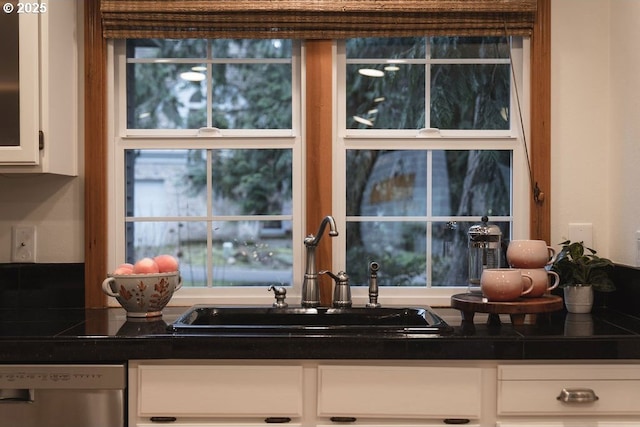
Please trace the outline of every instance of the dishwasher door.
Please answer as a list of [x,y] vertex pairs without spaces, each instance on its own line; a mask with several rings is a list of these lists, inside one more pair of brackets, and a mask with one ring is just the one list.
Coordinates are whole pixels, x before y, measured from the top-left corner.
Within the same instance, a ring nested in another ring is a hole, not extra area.
[[25,427],[123,427],[125,423],[125,403],[126,370],[124,364],[114,365],[0,365],[0,426]]

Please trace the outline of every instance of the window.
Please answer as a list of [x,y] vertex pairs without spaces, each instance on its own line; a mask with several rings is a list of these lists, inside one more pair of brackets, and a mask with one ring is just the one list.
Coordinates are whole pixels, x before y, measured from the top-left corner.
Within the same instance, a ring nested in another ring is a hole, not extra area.
[[[184,287],[176,299],[214,295],[232,302],[272,300],[272,296],[255,287],[275,282],[292,287],[288,295],[294,302],[299,298],[303,268],[303,178],[301,87],[302,49],[297,42],[282,40],[172,40],[140,39],[114,43],[115,116],[112,157],[115,194],[126,194],[117,203],[110,222],[117,238],[111,250],[111,264],[159,253],[172,253],[180,256]],[[448,295],[466,284],[466,231],[485,214],[501,226],[505,239],[513,234],[526,234],[528,223],[528,178],[511,66],[522,97],[527,97],[527,39],[434,37],[409,38],[351,39],[337,43],[336,136],[334,143],[334,213],[342,234],[335,240],[333,270],[346,269],[355,286],[366,284],[368,261],[377,260],[382,266],[380,281],[389,297],[440,295],[441,299],[424,303],[448,305]],[[364,298],[364,289],[354,289],[354,298]]]
[[334,199],[340,207],[338,214],[346,232],[341,236],[335,262],[349,273],[353,285],[367,285],[369,261],[377,261],[381,267],[378,280],[386,295],[415,296],[449,295],[468,284],[467,230],[485,214],[501,228],[504,238],[525,232],[528,223],[527,204],[529,199],[528,172],[519,117],[519,109],[511,69],[513,61],[517,88],[525,88],[523,68],[523,40],[519,38],[418,37],[414,38],[371,38],[349,39],[337,48],[338,76],[338,133],[335,145],[335,170],[342,171]]
[[[114,77],[113,40],[128,37],[184,37],[186,33],[201,37],[261,38],[278,30],[285,37],[322,39],[313,41],[312,57],[320,60],[313,60],[308,68],[316,76],[330,76],[332,63],[324,60],[330,51],[330,38],[381,36],[380,31],[406,31],[408,27],[397,23],[411,22],[409,30],[425,31],[428,27],[441,34],[459,33],[469,35],[503,35],[506,26],[515,35],[535,35],[531,39],[530,58],[525,53],[524,82],[529,82],[529,58],[531,69],[532,93],[521,96],[523,109],[532,108],[523,114],[526,128],[531,127],[532,179],[542,192],[531,206],[531,238],[550,239],[550,200],[543,195],[550,189],[549,163],[550,147],[550,74],[549,35],[551,11],[550,0],[509,0],[499,3],[487,1],[472,5],[470,13],[468,2],[433,2],[434,10],[425,11],[421,2],[404,2],[405,10],[390,12],[384,1],[371,3],[347,2],[352,9],[344,9],[341,4],[322,0],[321,5],[339,6],[338,16],[310,28],[308,17],[315,14],[303,5],[292,9],[286,2],[277,2],[270,8],[239,6],[241,14],[234,8],[232,2],[223,10],[215,4],[196,10],[165,7],[169,2],[149,2],[150,8],[140,9],[138,1],[86,2],[85,12],[88,22],[97,24],[85,26],[86,77],[85,82],[85,176],[87,183],[85,198],[85,267],[87,280],[86,301],[88,307],[102,307],[105,301],[104,294],[91,284],[103,280],[105,272],[117,259],[114,247],[123,245],[122,233],[114,228],[115,214],[123,216],[124,206],[112,209],[116,187],[123,188],[113,170],[115,157],[113,146],[116,136],[121,137],[121,129],[115,129],[113,111],[125,95],[120,92],[124,84]],[[310,111],[322,110],[323,120],[316,125],[307,127],[303,134],[315,135],[317,130],[330,127],[330,121],[323,118],[328,101],[319,108],[313,107]],[[304,85],[314,91],[324,92],[325,80],[316,78]],[[319,201],[319,212],[335,211],[330,202],[323,197]],[[514,223],[514,236],[530,236],[527,229],[519,228],[517,219]],[[323,153],[332,140],[321,135]],[[152,25],[147,21],[151,10],[156,17]],[[522,188],[517,184],[518,175],[514,176],[514,188]],[[256,25],[245,25],[249,16]],[[313,169],[313,177],[325,172]],[[106,115],[103,106],[107,103],[111,104]],[[126,123],[126,118],[117,117],[119,123]],[[524,93],[528,88],[528,83],[520,87]],[[125,110],[119,105],[116,116]],[[124,76],[119,67],[115,75]],[[317,197],[315,188],[310,194]],[[451,16],[465,18],[451,20]],[[218,21],[225,25],[211,25]],[[103,216],[108,211],[108,222]],[[294,159],[294,171],[298,162]]]
[[300,264],[293,242],[301,242],[301,192],[300,83],[299,44],[290,40],[209,40],[132,39],[113,44],[116,91],[112,158],[113,192],[116,203],[110,223],[116,237],[111,253],[111,265],[164,253],[179,257],[183,283],[182,298],[210,295],[233,298],[255,294],[251,287],[273,284],[293,285],[294,265]]

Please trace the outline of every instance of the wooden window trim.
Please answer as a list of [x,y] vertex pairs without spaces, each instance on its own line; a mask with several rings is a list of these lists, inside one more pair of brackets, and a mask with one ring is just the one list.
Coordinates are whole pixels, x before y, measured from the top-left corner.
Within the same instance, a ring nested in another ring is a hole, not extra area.
[[85,152],[84,157],[84,212],[85,293],[85,306],[90,308],[106,306],[106,296],[102,293],[100,285],[106,276],[107,270],[107,246],[108,242],[107,211],[108,200],[107,191],[107,119],[107,60],[106,41],[102,36],[99,0],[86,0],[84,6],[84,64],[85,70],[84,93],[85,100],[84,135]]
[[530,206],[530,238],[543,240],[550,244],[551,232],[551,211],[550,207],[551,179],[551,0],[538,0],[537,18],[534,27],[531,45],[531,133],[530,152],[533,182],[541,193],[535,199],[533,194]]
[[[107,207],[109,203],[107,196],[107,81],[106,44],[103,34],[100,11],[100,0],[86,0],[85,5],[84,39],[85,45],[85,154],[84,158],[85,192],[84,198],[85,246],[85,305],[90,308],[106,306],[106,298],[101,291],[100,284],[107,274]],[[307,178],[306,201],[306,222],[310,228],[317,226],[323,216],[332,212],[331,191],[332,103],[325,101],[331,97],[331,42],[324,40],[315,40],[307,43],[307,82],[311,82],[307,88],[306,112],[307,116],[306,139]],[[530,154],[534,181],[541,190],[541,197],[531,203],[530,238],[550,241],[550,112],[551,83],[550,60],[550,0],[538,0],[537,16],[532,37],[531,140]],[[323,245],[318,254],[324,265],[330,265],[331,253],[329,245]],[[323,284],[322,303],[328,301],[328,286]]]

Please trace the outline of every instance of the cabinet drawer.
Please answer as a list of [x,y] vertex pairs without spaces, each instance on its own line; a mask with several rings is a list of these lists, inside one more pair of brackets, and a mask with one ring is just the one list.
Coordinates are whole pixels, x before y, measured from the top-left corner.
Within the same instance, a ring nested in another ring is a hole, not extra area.
[[551,421],[547,420],[543,421],[511,421],[503,422],[499,421],[496,423],[496,427],[592,427],[590,426],[599,427],[638,427],[638,421],[603,421],[599,420],[595,421],[591,418],[586,419],[576,418],[569,421],[564,420],[558,421]]
[[[640,365],[515,365],[498,367],[498,415],[570,415],[587,416],[591,414],[608,415],[640,415],[640,408],[637,403],[640,399]],[[566,402],[558,399],[563,390],[590,390],[597,396],[597,400],[574,401]]]
[[382,366],[370,367],[336,366],[319,366],[318,373],[318,415],[324,417],[342,416],[351,417],[396,418],[460,418],[479,419],[481,410],[481,390],[482,380],[480,368],[418,367],[396,367]]
[[138,370],[139,395],[138,400],[138,415],[143,416],[233,417],[266,416],[275,416],[298,417],[302,416],[302,366],[278,366],[232,365],[216,366],[204,365],[182,366],[142,366]]

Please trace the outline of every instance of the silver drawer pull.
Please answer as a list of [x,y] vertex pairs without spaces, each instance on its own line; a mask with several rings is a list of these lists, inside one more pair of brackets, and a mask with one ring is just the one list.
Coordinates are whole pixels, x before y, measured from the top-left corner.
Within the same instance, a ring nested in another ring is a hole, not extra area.
[[592,389],[582,388],[563,388],[558,397],[557,395],[557,400],[566,403],[591,403],[597,401],[599,398]]

